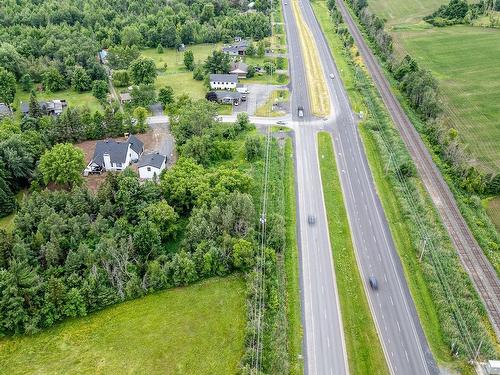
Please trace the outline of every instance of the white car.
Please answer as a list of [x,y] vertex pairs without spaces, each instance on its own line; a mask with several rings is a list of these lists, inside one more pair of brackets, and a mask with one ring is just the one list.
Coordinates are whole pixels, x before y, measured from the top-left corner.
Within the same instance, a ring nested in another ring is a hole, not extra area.
[[334,74],[332,73],[330,73],[329,76],[331,79],[334,79]]

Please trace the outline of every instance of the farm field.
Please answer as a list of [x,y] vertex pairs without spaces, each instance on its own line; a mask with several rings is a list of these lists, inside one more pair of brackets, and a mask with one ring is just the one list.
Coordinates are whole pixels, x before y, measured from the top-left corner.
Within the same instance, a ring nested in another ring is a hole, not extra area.
[[388,27],[401,24],[412,24],[420,22],[423,17],[431,13],[441,5],[449,2],[449,0],[368,0],[369,8],[375,13],[386,20]]
[[215,278],[187,287],[168,290],[114,306],[82,318],[67,321],[36,335],[0,340],[0,367],[3,374],[55,374],[78,373],[120,374],[129,373],[160,374],[235,374],[244,348],[244,328],[246,323],[245,304],[245,284],[238,276]]
[[499,233],[500,231],[500,197],[495,197],[497,198],[490,199],[485,202],[484,206],[486,207],[486,211],[491,219],[496,228]]
[[372,11],[386,20],[386,29],[390,31],[394,39],[395,54],[401,59],[407,53],[416,59],[421,66],[431,70],[440,83],[440,98],[443,105],[443,117],[445,124],[458,130],[460,138],[466,144],[472,159],[472,163],[487,173],[500,173],[500,159],[497,154],[500,147],[500,80],[500,67],[497,57],[500,53],[500,29],[496,29],[461,25],[441,28],[433,27],[422,20],[424,16],[429,15],[448,0],[420,0],[416,1],[404,0],[369,0],[369,6]]
[[476,165],[488,172],[496,173],[500,172],[500,160],[498,152],[500,148],[500,82],[500,65],[497,58],[500,54],[500,29],[492,29],[464,26],[443,27],[417,31],[397,31],[393,33],[396,39],[396,47],[402,55],[406,50],[423,66],[431,70],[440,83],[441,94],[444,110],[444,119],[446,124],[457,129],[461,138],[467,145]]

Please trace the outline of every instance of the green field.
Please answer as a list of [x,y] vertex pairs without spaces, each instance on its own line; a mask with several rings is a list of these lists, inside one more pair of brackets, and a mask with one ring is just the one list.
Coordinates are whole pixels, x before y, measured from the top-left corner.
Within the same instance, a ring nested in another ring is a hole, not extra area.
[[429,15],[441,5],[449,2],[449,0],[368,0],[369,8],[375,13],[387,21],[388,27],[401,24],[412,24],[420,22],[424,16]]
[[334,155],[332,140],[328,133],[323,132],[318,135],[318,147],[323,190],[327,212],[329,232],[333,255],[338,289],[350,371],[353,374],[389,374],[385,359],[376,329],[372,319],[370,310],[363,286],[363,282],[359,273],[350,231]]
[[443,119],[446,125],[458,129],[460,137],[470,151],[472,163],[487,172],[500,173],[500,159],[497,154],[500,149],[500,82],[500,66],[498,59],[500,52],[500,29],[496,29],[459,25],[451,27],[435,28],[421,20],[425,15],[429,15],[448,0],[368,0],[369,6],[377,15],[387,20],[387,28],[393,36],[396,55],[400,58],[408,53],[417,60],[420,65],[431,70],[440,83],[440,99],[443,105]]
[[0,372],[4,374],[190,374],[235,374],[244,349],[244,330],[246,322],[245,306],[246,298],[244,281],[235,276],[222,279],[214,278],[188,287],[174,289],[150,295],[143,298],[119,304],[83,318],[67,321],[34,336],[0,340]]
[[430,69],[439,81],[444,111],[444,120],[447,125],[457,129],[461,138],[468,147],[474,159],[474,163],[478,165],[488,172],[500,173],[500,159],[499,155],[500,145],[500,64],[498,58],[500,54],[500,29],[493,29],[465,26],[444,27],[417,31],[402,31],[394,32],[397,48],[408,52],[424,67]]

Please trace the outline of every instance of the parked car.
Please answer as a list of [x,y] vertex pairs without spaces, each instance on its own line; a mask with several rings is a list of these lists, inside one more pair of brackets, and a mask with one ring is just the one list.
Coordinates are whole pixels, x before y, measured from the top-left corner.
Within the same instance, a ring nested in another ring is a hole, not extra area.
[[281,125],[286,125],[286,122],[282,120],[280,120],[276,122],[278,123],[276,124]]

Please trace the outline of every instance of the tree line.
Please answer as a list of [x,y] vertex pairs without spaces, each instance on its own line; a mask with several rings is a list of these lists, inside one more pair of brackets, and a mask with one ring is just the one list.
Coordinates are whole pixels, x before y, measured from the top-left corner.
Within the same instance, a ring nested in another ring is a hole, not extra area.
[[457,24],[469,24],[474,20],[492,10],[500,10],[500,0],[481,0],[477,3],[470,4],[465,0],[450,0],[449,4],[443,4],[433,13],[423,18],[427,22],[438,27],[442,27]]

